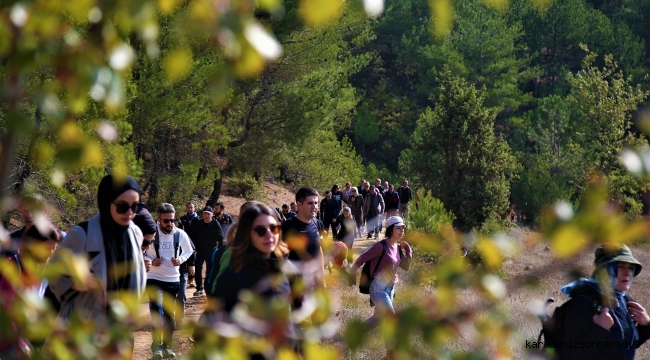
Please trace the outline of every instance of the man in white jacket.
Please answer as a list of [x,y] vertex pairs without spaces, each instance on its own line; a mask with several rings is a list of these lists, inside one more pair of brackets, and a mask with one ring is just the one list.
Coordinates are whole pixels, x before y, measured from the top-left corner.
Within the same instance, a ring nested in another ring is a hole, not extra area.
[[[164,202],[158,209],[158,226],[153,245],[145,251],[145,257],[152,260],[152,266],[147,275],[147,288],[150,300],[149,304],[152,320],[153,334],[152,351],[154,360],[175,357],[172,345],[172,339],[174,327],[173,312],[166,311],[175,307],[176,297],[179,289],[180,275],[179,266],[192,255],[193,249],[189,237],[186,232],[175,227],[175,211],[173,205]],[[168,306],[167,302],[172,302]]]

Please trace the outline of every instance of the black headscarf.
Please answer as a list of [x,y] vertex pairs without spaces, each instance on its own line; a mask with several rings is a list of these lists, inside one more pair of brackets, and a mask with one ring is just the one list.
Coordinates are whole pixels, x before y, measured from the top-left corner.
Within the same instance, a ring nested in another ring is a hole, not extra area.
[[120,195],[129,190],[134,190],[140,193],[140,189],[135,179],[129,176],[123,179],[117,178],[111,175],[106,175],[99,184],[97,201],[99,209],[101,229],[103,237],[107,264],[107,290],[112,291],[129,290],[131,274],[135,272],[134,261],[134,256],[130,237],[128,231],[129,227],[120,225],[113,220],[110,210],[110,206]]

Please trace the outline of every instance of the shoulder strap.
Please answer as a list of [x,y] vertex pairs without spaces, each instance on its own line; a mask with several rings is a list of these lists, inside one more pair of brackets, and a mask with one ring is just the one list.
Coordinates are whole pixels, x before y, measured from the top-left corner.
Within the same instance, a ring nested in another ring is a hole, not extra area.
[[174,234],[173,238],[174,246],[174,258],[177,258],[180,254],[179,255],[180,243],[180,232],[178,231],[177,230]]
[[386,242],[385,240],[381,240],[380,242],[382,245],[382,253],[373,272],[371,273],[371,277],[374,277],[375,274],[378,269],[381,262],[386,252]]
[[154,251],[155,249],[156,258],[160,258],[159,253],[159,246],[160,248],[159,240],[159,236],[158,229],[155,234],[154,240],[153,245],[154,243]]

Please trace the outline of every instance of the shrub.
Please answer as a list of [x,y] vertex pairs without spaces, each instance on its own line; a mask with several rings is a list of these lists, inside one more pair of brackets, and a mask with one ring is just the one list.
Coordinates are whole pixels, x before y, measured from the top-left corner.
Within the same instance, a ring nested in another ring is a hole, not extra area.
[[455,218],[451,211],[447,211],[441,201],[431,195],[431,191],[425,191],[420,193],[416,204],[410,207],[407,217],[409,226],[411,229],[431,234],[438,234],[443,225],[448,225],[450,226]]
[[240,172],[237,172],[228,178],[227,185],[228,188],[234,195],[243,197],[249,200],[263,200],[264,196],[263,185],[252,176],[248,174]]

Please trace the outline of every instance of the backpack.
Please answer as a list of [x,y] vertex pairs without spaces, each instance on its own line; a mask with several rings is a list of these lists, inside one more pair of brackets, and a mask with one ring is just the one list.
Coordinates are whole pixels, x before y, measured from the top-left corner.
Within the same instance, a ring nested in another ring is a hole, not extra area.
[[382,245],[382,253],[373,272],[370,271],[370,260],[365,262],[361,274],[359,284],[359,292],[363,294],[369,294],[370,285],[374,279],[374,275],[376,272],[386,252],[386,241],[384,240],[379,241]]
[[[570,299],[561,305],[556,307],[552,315],[548,311],[548,306],[556,301],[552,298],[548,298],[545,303],[546,312],[538,316],[542,324],[542,328],[538,336],[538,344],[543,344],[543,346],[539,346],[540,352],[544,352],[549,348],[553,348],[557,359],[561,360],[568,359],[564,353],[564,349],[563,345],[565,336],[564,331],[564,326],[566,319],[567,305],[576,298]],[[603,308],[600,297],[585,294],[581,295],[590,299],[594,315],[601,313]],[[624,298],[626,303],[634,300],[630,296],[626,294]]]
[[[180,232],[176,231],[173,236],[174,250],[174,258],[178,257],[178,253],[180,248]],[[156,231],[154,240],[153,245],[154,243],[154,249],[156,254],[156,258],[160,258],[159,252],[160,242],[159,237],[159,233],[160,232]]]

